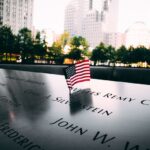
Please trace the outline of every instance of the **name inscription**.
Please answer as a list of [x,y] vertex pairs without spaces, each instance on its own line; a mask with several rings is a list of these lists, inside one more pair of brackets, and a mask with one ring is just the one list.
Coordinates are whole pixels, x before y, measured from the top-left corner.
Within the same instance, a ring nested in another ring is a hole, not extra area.
[[0,102],[2,102],[14,107],[18,107],[22,104],[18,104],[20,103],[14,101],[6,96],[0,96]]
[[19,81],[30,83],[32,84],[43,85],[46,83],[35,80],[27,79],[19,78],[12,76],[6,76],[7,79]]
[[1,83],[0,81],[0,86],[6,86],[6,84],[5,83]]
[[[90,105],[86,105],[82,104],[84,105],[81,104],[80,108],[83,110],[88,111],[94,113],[96,113],[100,115],[104,115],[109,116],[113,114],[113,112],[109,110],[107,110],[103,108],[95,107]],[[52,101],[57,102],[61,104],[69,104],[69,101],[64,99],[61,97],[57,97],[54,99],[52,99]]]
[[[150,106],[150,100],[149,99],[145,99],[139,100],[135,98],[127,97],[125,97],[111,93],[107,92],[108,93],[104,93],[100,91],[97,92],[95,91],[86,90],[82,92],[84,92],[92,95],[93,96],[98,96],[102,98],[105,98],[106,101],[106,99],[111,100],[119,101],[131,103],[138,101],[139,101],[140,104],[144,106]],[[75,88],[71,91],[74,92],[78,92],[83,89]]]
[[[82,126],[76,125],[65,120],[63,119],[65,118],[60,118],[54,121],[49,123],[50,126],[53,126],[54,125],[60,128],[62,128],[68,131],[81,136],[85,135],[86,137],[87,133],[88,135],[89,129],[81,127]],[[103,133],[103,131],[97,131],[91,135],[91,134],[90,132],[91,137],[90,140],[92,140],[94,142],[98,142],[103,145],[106,145],[109,149],[113,148],[113,145],[117,143],[115,142],[120,139],[115,136],[109,136],[108,133]],[[143,146],[136,144],[138,145],[134,145],[129,141],[125,141],[123,145],[122,143],[120,150],[146,150],[150,150],[150,148],[145,148],[143,149]]]
[[9,124],[7,123],[3,123],[5,124],[1,124],[0,127],[0,132],[7,136],[7,137],[20,146],[24,149],[27,150],[44,150],[40,145],[36,144],[28,138],[14,129],[9,127]]

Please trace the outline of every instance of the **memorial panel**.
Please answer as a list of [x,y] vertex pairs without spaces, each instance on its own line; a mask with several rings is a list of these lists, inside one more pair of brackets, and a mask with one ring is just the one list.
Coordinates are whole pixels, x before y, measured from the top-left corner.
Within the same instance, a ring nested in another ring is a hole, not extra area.
[[88,83],[78,84],[73,90],[72,94],[70,94],[66,83],[65,77],[61,75],[57,75],[41,73],[37,73],[4,69],[0,69],[0,150],[58,150],[62,149],[69,150],[144,150],[150,150],[150,93],[149,95],[150,85],[144,85],[127,83],[93,79]]

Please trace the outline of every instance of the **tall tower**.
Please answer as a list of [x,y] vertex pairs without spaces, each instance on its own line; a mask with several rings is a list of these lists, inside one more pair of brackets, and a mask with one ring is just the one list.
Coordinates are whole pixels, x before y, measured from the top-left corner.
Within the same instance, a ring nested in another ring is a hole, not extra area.
[[86,38],[90,45],[90,46],[94,48],[96,46],[101,42],[108,43],[110,43],[106,41],[111,41],[107,38],[111,37],[113,37],[108,34],[116,33],[117,28],[118,16],[118,1],[120,0],[72,0],[66,8],[65,13],[65,31],[69,32],[71,36],[78,35],[82,36]]
[[64,30],[70,33],[71,36],[78,35],[78,36],[82,36],[87,39],[87,40],[92,48],[93,47],[97,46],[100,43],[101,39],[101,25],[100,12],[102,8],[102,1],[104,0],[72,0],[66,8],[65,13],[65,21]]
[[92,10],[88,12],[84,18],[82,26],[82,36],[86,38],[90,46],[90,47],[94,48],[95,47],[101,42],[102,38],[101,34],[102,36],[101,24],[100,15],[99,11],[95,10]]
[[17,34],[19,30],[25,27],[30,28],[28,29],[32,30],[32,26],[33,10],[33,0],[4,0],[3,11],[3,25],[5,25],[10,26],[13,32],[13,33]]
[[106,32],[110,33],[112,32],[116,32],[118,27],[118,18],[119,4],[119,0],[104,0],[103,5],[103,9],[102,11],[105,17],[104,16],[103,23],[103,31]]
[[0,27],[3,23],[3,10],[4,0],[0,0]]
[[104,0],[102,13],[104,17],[103,18],[102,25],[102,29],[103,33],[102,36],[102,40],[105,44],[114,46],[115,48],[117,45],[117,40],[119,35],[117,34],[118,26],[119,5],[119,0]]
[[82,29],[82,25],[83,19],[89,10],[89,0],[72,0],[68,5],[65,10],[65,17],[64,30],[65,30],[69,32],[71,36],[77,35],[81,35]]

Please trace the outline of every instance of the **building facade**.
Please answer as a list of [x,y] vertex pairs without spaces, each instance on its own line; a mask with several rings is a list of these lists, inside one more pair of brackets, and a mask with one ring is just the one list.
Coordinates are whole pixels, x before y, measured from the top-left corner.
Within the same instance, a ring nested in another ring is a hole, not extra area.
[[103,7],[102,16],[105,16],[101,18],[103,19],[102,23],[102,27],[103,35],[102,33],[103,38],[102,36],[103,42],[107,45],[112,45],[114,47],[118,48],[118,46],[122,45],[124,41],[124,35],[120,33],[118,33],[118,18],[119,12],[118,14],[119,10],[119,0],[105,0],[104,3]]
[[2,12],[3,10],[2,17],[2,25],[5,25],[10,26],[14,34],[17,34],[19,30],[25,27],[26,27],[31,30],[32,30],[32,26],[33,12],[33,0],[4,0],[3,3],[3,8]]
[[82,28],[82,32],[81,33],[84,38],[86,38],[90,46],[91,47],[93,48],[97,46],[102,40],[102,35],[101,37],[102,33],[101,26],[100,15],[99,11],[95,10],[90,10],[86,15],[83,20]]
[[113,31],[114,33],[116,30],[116,25],[118,9],[118,0],[75,0],[77,1],[72,0],[66,8],[65,13],[65,21],[64,30],[70,33],[71,36],[76,36],[74,35],[81,36],[82,36],[87,39],[87,40],[92,48],[96,47],[100,42],[104,42],[105,44],[105,34],[109,34],[108,33]]
[[103,41],[104,40],[106,45],[110,45],[116,48],[119,48],[123,45],[125,45],[125,34],[123,33],[119,33],[115,32],[117,33],[104,33],[103,37]]
[[64,30],[70,33],[71,37],[76,36],[82,36],[87,39],[87,40],[91,47],[94,47],[100,43],[101,33],[101,25],[99,9],[101,8],[101,0],[75,0],[77,1],[72,0],[66,8],[65,13],[65,21]]
[[3,10],[4,0],[0,0],[0,27],[3,23]]

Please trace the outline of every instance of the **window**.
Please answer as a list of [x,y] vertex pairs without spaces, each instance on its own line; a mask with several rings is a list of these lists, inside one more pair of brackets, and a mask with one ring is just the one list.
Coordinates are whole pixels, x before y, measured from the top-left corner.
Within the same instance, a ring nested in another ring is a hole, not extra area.
[[89,10],[92,10],[93,6],[93,0],[89,0]]

